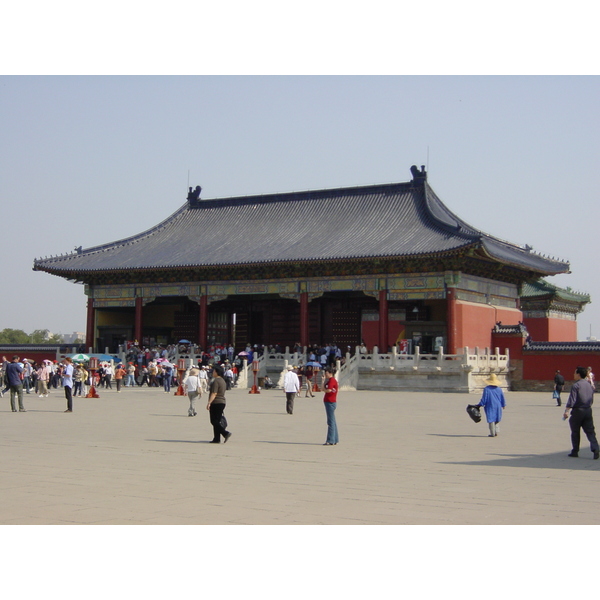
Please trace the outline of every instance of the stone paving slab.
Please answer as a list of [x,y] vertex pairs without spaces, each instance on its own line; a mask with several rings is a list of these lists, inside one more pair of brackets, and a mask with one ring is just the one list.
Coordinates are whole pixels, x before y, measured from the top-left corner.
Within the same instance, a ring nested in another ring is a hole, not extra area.
[[0,400],[0,474],[3,496],[11,501],[0,503],[0,524],[260,524],[267,525],[320,524],[419,525],[470,524],[600,524],[596,493],[600,479],[600,461],[594,461],[586,442],[578,459],[569,458],[569,429],[549,393],[507,393],[507,406],[499,437],[489,439],[486,423],[473,424],[464,408],[479,399],[475,395],[396,392],[340,392],[337,413],[341,444],[325,447],[326,420],[321,393],[315,398],[297,398],[294,415],[286,415],[284,393],[272,389],[253,396],[246,390],[228,391],[227,416],[233,436],[227,444],[208,444],[212,433],[204,403],[198,405],[198,417],[187,417],[187,399],[155,389],[137,388],[121,391],[100,390],[100,399],[75,398],[73,414],[64,414],[65,400],[59,389],[45,399],[25,395],[26,413],[11,413],[7,396]]

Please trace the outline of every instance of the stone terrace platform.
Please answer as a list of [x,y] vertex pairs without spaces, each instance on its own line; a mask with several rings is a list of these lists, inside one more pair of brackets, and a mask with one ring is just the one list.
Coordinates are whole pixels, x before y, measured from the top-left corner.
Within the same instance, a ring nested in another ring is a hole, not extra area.
[[499,437],[489,439],[486,423],[473,424],[465,410],[467,403],[477,403],[479,395],[394,392],[340,392],[337,413],[341,444],[325,448],[326,420],[321,398],[297,398],[295,415],[286,415],[284,393],[270,390],[252,396],[245,390],[230,390],[226,412],[233,435],[228,444],[210,445],[211,429],[202,400],[196,417],[187,417],[187,399],[155,389],[137,388],[120,392],[99,390],[101,399],[74,399],[74,414],[64,414],[65,403],[61,389],[46,399],[25,395],[26,413],[11,413],[7,395],[0,402],[0,478],[4,501],[0,506],[0,524],[533,524],[598,524],[597,491],[600,481],[600,461],[594,461],[586,440],[578,459],[569,458],[569,429],[549,393],[507,393],[507,406]]

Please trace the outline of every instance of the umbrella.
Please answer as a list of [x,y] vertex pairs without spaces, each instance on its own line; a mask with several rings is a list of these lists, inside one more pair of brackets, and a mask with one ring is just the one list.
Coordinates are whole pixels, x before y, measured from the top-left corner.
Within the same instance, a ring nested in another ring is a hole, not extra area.
[[321,364],[316,362],[317,361],[313,361],[306,363],[306,366],[315,367],[319,368],[320,369],[322,365]]
[[91,360],[89,359],[91,358],[87,355],[83,354],[79,353],[81,354],[75,354],[71,356],[72,360],[76,362],[83,362]]
[[249,353],[248,353],[244,351],[238,353],[238,356],[249,356]]
[[183,339],[178,341],[179,344],[191,344],[191,342],[189,340]]

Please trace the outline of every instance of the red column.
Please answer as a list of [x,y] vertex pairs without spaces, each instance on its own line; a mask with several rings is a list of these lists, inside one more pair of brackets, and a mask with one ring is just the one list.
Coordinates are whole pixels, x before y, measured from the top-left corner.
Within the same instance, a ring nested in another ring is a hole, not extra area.
[[203,294],[200,298],[199,309],[199,326],[198,343],[201,347],[204,352],[207,348],[207,335],[208,323],[207,296]]
[[300,344],[303,348],[309,346],[309,337],[308,314],[308,293],[303,291],[300,295]]
[[379,293],[379,351],[384,353],[388,351],[388,309],[387,290],[380,290]]
[[140,297],[136,297],[135,302],[135,316],[134,335],[134,339],[138,341],[138,343],[141,347],[143,343],[142,341],[143,335],[143,299]]
[[457,346],[457,321],[456,298],[456,290],[453,288],[447,288],[447,348],[443,349],[446,354],[456,354]]
[[90,348],[95,349],[95,313],[94,302],[93,298],[88,298],[87,305],[86,335],[86,349]]

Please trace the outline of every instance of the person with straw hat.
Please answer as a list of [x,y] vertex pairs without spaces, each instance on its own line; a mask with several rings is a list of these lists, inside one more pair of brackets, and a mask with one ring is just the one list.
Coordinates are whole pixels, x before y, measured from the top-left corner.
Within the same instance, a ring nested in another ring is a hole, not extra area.
[[489,437],[494,437],[498,435],[499,429],[499,424],[502,418],[503,410],[506,406],[504,395],[500,386],[501,384],[495,373],[492,373],[488,379],[484,380],[487,385],[484,389],[482,397],[478,405],[484,408],[490,432]]

